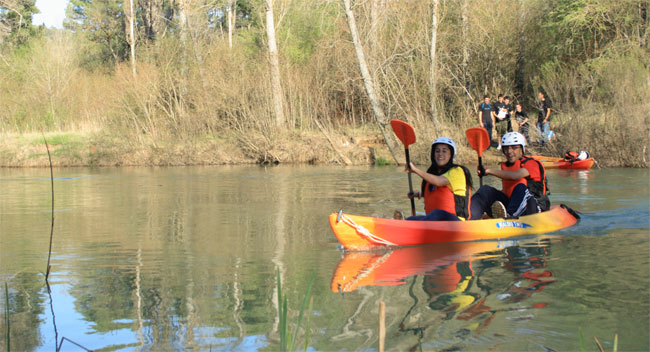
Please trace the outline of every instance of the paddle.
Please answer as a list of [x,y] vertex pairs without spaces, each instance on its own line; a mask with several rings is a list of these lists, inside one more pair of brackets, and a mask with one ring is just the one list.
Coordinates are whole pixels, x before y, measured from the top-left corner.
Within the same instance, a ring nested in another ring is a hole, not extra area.
[[[479,167],[482,167],[482,153],[489,147],[490,143],[490,139],[486,129],[479,127],[474,127],[466,130],[466,136],[471,147],[476,151],[478,155],[478,159]],[[483,175],[479,175],[480,177],[480,185],[483,185],[482,179]]]
[[[404,144],[405,150],[406,167],[410,170],[410,157],[408,147],[411,144],[415,143],[416,139],[415,133],[413,127],[407,123],[403,121],[394,119],[390,121],[391,126],[395,134],[400,141]],[[409,191],[411,195],[413,192],[411,174],[409,171],[408,175]],[[411,204],[412,215],[415,216],[415,205],[414,200],[411,196],[410,200]]]

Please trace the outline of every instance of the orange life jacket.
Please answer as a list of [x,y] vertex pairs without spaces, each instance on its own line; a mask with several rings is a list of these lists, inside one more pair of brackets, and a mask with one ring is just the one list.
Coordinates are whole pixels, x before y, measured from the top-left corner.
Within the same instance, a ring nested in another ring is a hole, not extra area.
[[564,156],[565,161],[574,162],[578,160],[579,153],[577,152],[566,152]]
[[448,186],[437,187],[427,182],[424,188],[424,195],[425,211],[427,214],[436,209],[444,210],[459,217],[466,219],[469,219],[470,209],[470,201],[471,187],[466,183],[466,190],[465,195],[461,196],[454,194]]
[[538,167],[527,169],[530,176],[516,180],[508,180],[502,179],[502,191],[510,198],[515,187],[515,186],[521,183],[525,184],[538,201],[538,204],[542,210],[548,210],[550,207],[550,202],[547,197],[548,191],[547,181],[544,168],[541,162],[527,156],[523,156],[522,158],[514,162],[512,165],[508,166],[505,162],[501,163],[501,170],[516,171],[523,167],[525,163],[532,162],[536,163]]

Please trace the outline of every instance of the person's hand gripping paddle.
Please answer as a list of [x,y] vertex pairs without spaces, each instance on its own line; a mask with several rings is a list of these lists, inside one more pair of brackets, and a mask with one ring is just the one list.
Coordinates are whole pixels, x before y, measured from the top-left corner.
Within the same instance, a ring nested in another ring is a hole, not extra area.
[[[408,149],[409,145],[415,143],[416,139],[413,127],[407,123],[403,121],[394,119],[390,121],[391,126],[394,132],[397,137],[404,145],[405,149],[406,167],[410,170],[410,158]],[[409,171],[408,176],[409,191],[411,195],[413,192],[411,174]],[[410,196],[412,215],[415,215],[415,204],[414,199]]]
[[[470,145],[478,154],[478,158],[479,170],[483,170],[482,159],[482,153],[489,147],[490,143],[490,139],[486,129],[479,127],[474,127],[466,130],[466,136]],[[481,187],[483,184],[482,180],[483,174],[479,174],[480,180]]]

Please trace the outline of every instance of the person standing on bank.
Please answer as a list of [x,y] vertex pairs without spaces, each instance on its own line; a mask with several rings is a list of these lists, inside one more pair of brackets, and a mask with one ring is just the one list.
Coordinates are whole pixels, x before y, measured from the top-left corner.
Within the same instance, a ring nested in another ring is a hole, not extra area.
[[511,120],[511,115],[515,112],[513,107],[510,103],[510,97],[505,95],[504,100],[504,104],[503,109],[505,109],[506,115],[505,120],[507,123],[507,132],[513,132],[513,130]]
[[492,134],[493,128],[495,124],[495,107],[490,103],[490,99],[488,95],[484,95],[484,102],[478,106],[478,115],[479,125],[487,130],[490,141],[490,147],[492,143]]
[[529,119],[527,113],[523,110],[522,105],[518,103],[517,105],[516,103],[515,120],[516,124],[518,125],[518,129],[520,133],[524,135],[527,141],[530,141],[529,136],[529,122],[528,124]]
[[489,185],[481,186],[477,192],[471,197],[471,220],[481,219],[485,211],[494,218],[518,218],[519,216],[532,214],[548,210],[551,205],[547,195],[548,191],[545,170],[540,162],[524,155],[526,143],[524,136],[517,132],[510,132],[503,136],[501,144],[506,161],[501,163],[499,170],[486,168],[479,164],[478,171],[479,176],[492,175],[502,179],[502,192]]
[[472,178],[468,169],[461,165],[454,164],[453,159],[457,152],[456,144],[452,139],[445,137],[440,137],[433,142],[431,148],[431,165],[426,172],[419,169],[411,163],[405,172],[413,172],[422,178],[421,190],[408,194],[409,198],[424,197],[424,202],[426,215],[418,215],[409,217],[405,220],[446,221],[463,221],[469,218],[469,206],[472,184]]
[[545,93],[540,91],[538,95],[539,103],[538,119],[536,125],[541,135],[539,137],[539,143],[544,146],[544,143],[549,141],[550,127],[551,103],[550,101],[546,99]]
[[499,94],[498,99],[496,103],[494,103],[495,113],[496,116],[495,123],[496,136],[498,144],[497,150],[501,150],[501,145],[500,141],[501,137],[507,132],[507,127],[505,122],[507,117],[508,111],[505,106],[506,106],[505,99],[503,94]]

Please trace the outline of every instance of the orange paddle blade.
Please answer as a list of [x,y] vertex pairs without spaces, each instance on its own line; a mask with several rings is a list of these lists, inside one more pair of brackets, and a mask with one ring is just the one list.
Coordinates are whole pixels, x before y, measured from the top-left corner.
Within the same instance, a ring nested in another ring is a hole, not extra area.
[[409,124],[403,121],[394,119],[390,121],[391,127],[393,128],[394,132],[398,139],[400,139],[406,148],[411,144],[415,143],[416,139],[415,133],[413,127]]
[[481,157],[483,152],[488,148],[490,143],[490,139],[487,130],[483,128],[479,127],[473,127],[475,128],[470,128],[466,130],[466,136],[471,147],[477,152],[479,157]]

